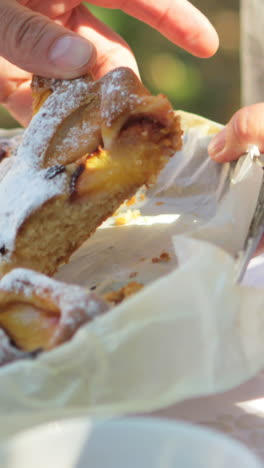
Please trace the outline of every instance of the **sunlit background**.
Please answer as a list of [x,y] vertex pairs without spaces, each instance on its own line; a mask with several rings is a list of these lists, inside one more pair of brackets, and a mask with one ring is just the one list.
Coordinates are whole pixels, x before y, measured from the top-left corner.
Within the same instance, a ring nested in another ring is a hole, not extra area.
[[[209,17],[220,35],[220,48],[216,56],[208,60],[196,58],[181,50],[163,37],[159,33],[147,26],[119,11],[103,9],[94,6],[90,7],[94,14],[120,34],[130,45],[137,58],[142,79],[145,85],[154,93],[164,92],[171,101],[175,109],[181,109],[205,116],[221,123],[225,123],[239,106],[240,101],[239,56],[239,0],[193,0],[192,3]],[[16,122],[1,108],[0,113],[0,127],[6,128],[16,126]]]

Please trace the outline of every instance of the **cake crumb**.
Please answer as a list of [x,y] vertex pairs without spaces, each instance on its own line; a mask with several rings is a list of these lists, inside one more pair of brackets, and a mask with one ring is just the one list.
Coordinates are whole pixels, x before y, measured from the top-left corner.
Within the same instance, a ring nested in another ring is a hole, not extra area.
[[157,206],[159,206],[164,204],[165,203],[161,201],[158,201],[154,204]]
[[136,196],[131,197],[128,201],[127,199],[126,205],[129,206],[134,205],[136,202]]
[[130,222],[135,219],[136,219],[141,216],[140,210],[128,210],[128,211],[121,215],[120,214],[116,217],[115,218],[115,225],[119,226],[128,224]]
[[129,278],[133,278],[137,276],[138,274],[138,272],[131,272],[129,276]]
[[139,291],[140,290],[144,287],[143,284],[136,282],[129,282],[127,285],[116,291],[112,291],[104,295],[104,299],[107,301],[116,305],[122,302],[123,300]]
[[127,224],[127,220],[126,217],[122,216],[120,216],[116,218],[115,221],[115,225],[119,226]]
[[159,263],[160,261],[161,260],[157,257],[153,257],[152,259],[152,263]]
[[165,251],[163,251],[160,255],[159,257],[153,257],[152,259],[152,263],[158,263],[167,262],[171,260],[171,257],[169,253]]
[[167,252],[165,251],[161,253],[160,258],[161,260],[167,262],[171,260],[170,254]]

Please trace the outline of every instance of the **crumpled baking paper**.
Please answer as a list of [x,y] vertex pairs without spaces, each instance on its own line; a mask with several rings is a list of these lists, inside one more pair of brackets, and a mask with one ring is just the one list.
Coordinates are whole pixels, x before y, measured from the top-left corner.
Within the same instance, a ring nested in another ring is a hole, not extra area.
[[[262,178],[262,169],[249,161],[246,170],[237,165],[219,165],[207,157],[207,146],[212,135],[218,131],[220,126],[203,118],[181,112],[185,132],[183,149],[172,158],[160,176],[156,185],[142,196],[142,190],[138,195],[138,203],[129,207],[122,207],[118,213],[104,224],[57,274],[58,279],[94,288],[102,294],[133,281],[145,284],[142,290],[114,308],[109,313],[82,327],[71,341],[50,352],[46,352],[34,361],[22,361],[0,368],[0,438],[42,422],[83,415],[103,418],[158,409],[186,398],[226,390],[248,379],[264,366],[264,291],[234,284],[234,257],[243,246],[255,208]],[[119,216],[127,216],[128,223],[121,226],[116,225]],[[156,261],[162,252],[166,252],[168,261]]]

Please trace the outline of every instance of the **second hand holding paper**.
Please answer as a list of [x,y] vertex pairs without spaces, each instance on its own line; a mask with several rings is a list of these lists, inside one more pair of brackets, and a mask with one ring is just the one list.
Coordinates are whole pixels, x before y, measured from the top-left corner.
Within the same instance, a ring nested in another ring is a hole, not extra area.
[[[243,278],[249,263],[256,250],[264,232],[264,170],[263,172],[263,178],[255,211],[253,216],[243,250],[239,252],[235,267],[235,282],[240,283]],[[264,167],[263,156],[256,145],[251,145],[246,156],[242,160],[242,165],[236,169],[240,169],[239,176],[233,175],[232,183],[236,183],[243,175],[243,169],[248,170],[250,165],[255,164],[259,165],[263,169]]]

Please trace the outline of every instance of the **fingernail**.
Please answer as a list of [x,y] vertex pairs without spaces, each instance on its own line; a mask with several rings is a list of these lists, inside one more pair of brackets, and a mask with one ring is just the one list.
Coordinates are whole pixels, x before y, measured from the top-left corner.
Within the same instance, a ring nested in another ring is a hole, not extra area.
[[212,139],[208,147],[208,152],[209,154],[212,158],[217,160],[221,154],[225,146],[226,140],[226,131],[227,130],[223,129],[214,137]]
[[52,62],[61,69],[68,71],[81,68],[88,63],[93,55],[94,51],[92,44],[81,38],[66,35],[61,37],[54,42],[49,52],[49,57]]

